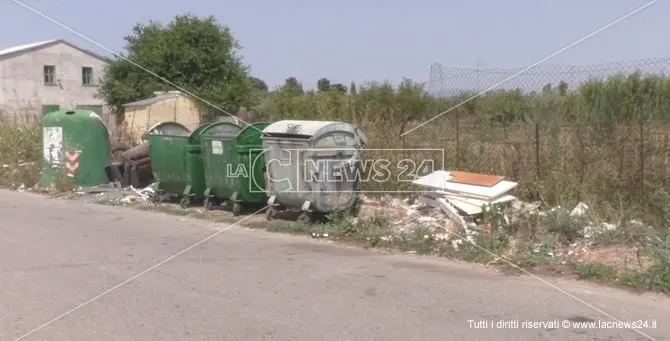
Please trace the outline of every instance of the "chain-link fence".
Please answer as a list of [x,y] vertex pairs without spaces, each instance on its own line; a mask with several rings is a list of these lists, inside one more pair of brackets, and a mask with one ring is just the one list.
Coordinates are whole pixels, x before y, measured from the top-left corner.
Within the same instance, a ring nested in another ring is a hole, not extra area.
[[[428,89],[431,94],[444,100],[434,112],[443,113],[441,117],[407,135],[408,145],[420,143],[445,146],[447,167],[502,174],[526,184],[527,195],[541,197],[544,201],[561,202],[570,199],[620,197],[639,199],[649,198],[651,192],[668,186],[670,181],[670,78],[665,76],[670,67],[670,58],[586,66],[541,66],[522,73],[522,69],[479,69],[447,68],[437,64],[432,67]],[[481,92],[485,93],[452,111],[448,110]]]
[[604,78],[618,74],[629,75],[639,71],[646,74],[661,75],[667,75],[670,70],[670,57],[639,60],[612,62],[608,63],[582,66],[564,65],[539,65],[526,71],[522,68],[509,69],[499,68],[466,68],[446,67],[438,63],[432,65],[430,69],[430,79],[428,83],[428,89],[432,96],[443,97],[453,96],[465,92],[477,92],[486,91],[493,86],[495,90],[504,89],[508,90],[519,89],[525,92],[540,91],[548,84],[556,86],[562,81],[571,86],[581,84],[595,78]]

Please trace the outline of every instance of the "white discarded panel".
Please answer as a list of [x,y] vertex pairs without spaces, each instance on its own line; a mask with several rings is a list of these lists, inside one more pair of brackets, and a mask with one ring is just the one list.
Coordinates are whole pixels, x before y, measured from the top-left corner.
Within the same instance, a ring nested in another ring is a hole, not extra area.
[[449,172],[445,171],[436,171],[412,182],[417,185],[437,190],[441,190],[450,194],[485,200],[489,201],[499,197],[509,192],[519,185],[517,183],[504,180],[493,186],[489,187],[464,184],[448,182],[451,177]]
[[517,198],[511,195],[506,195],[492,201],[488,201],[482,200],[451,195],[445,195],[444,197],[455,207],[468,215],[475,215],[483,213],[482,207],[486,205],[490,205],[507,203],[512,201]]
[[58,167],[62,161],[63,145],[63,132],[62,127],[43,127],[43,154],[44,158],[51,167]]
[[467,229],[468,225],[461,215],[457,212],[456,208],[445,199],[434,195],[429,193],[425,193],[418,198],[419,202],[432,207],[439,209],[446,215],[451,219],[459,224],[462,229]]
[[223,153],[223,146],[222,141],[212,141],[212,154],[217,155],[222,155]]

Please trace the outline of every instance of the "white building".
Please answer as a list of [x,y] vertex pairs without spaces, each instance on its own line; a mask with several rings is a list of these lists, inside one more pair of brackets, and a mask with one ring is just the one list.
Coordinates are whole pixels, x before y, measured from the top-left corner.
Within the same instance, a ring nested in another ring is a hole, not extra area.
[[106,69],[109,59],[88,50],[76,46],[66,41],[58,39],[13,47],[8,49],[0,50],[0,116],[7,120],[20,121],[29,116],[37,117],[51,111],[69,108],[84,108],[92,110],[103,116],[107,116],[103,100],[97,97],[98,87]]

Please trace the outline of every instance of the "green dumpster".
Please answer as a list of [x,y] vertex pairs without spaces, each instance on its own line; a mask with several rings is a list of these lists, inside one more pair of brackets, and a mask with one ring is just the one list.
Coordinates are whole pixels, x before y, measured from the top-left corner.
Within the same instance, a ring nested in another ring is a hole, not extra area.
[[265,188],[266,166],[265,159],[263,151],[262,132],[269,124],[264,122],[259,122],[248,126],[237,135],[235,142],[236,155],[227,173],[233,177],[234,191],[230,201],[234,203],[232,210],[235,215],[239,214],[241,210],[241,205],[264,205],[268,199]]
[[54,185],[61,180],[59,176],[69,176],[77,186],[92,186],[109,183],[109,179],[104,168],[111,163],[111,149],[108,128],[100,117],[90,110],[63,110],[48,112],[42,119],[43,129],[43,158],[40,184],[44,186]]
[[232,197],[234,185],[233,179],[227,176],[226,172],[228,165],[232,162],[231,158],[235,155],[235,149],[233,143],[239,133],[243,129],[239,125],[228,122],[218,122],[210,125],[202,131],[200,136],[206,188],[204,194],[204,204],[207,209],[211,209],[214,205],[218,205]]
[[194,201],[202,200],[205,187],[203,166],[200,145],[200,133],[211,124],[203,124],[191,133],[186,128],[175,122],[167,122],[163,124],[178,125],[184,129],[153,129],[153,131],[165,131],[161,133],[147,133],[147,139],[149,143],[149,152],[154,176],[157,180],[158,198],[162,198],[166,195],[180,197],[180,206],[187,207]]

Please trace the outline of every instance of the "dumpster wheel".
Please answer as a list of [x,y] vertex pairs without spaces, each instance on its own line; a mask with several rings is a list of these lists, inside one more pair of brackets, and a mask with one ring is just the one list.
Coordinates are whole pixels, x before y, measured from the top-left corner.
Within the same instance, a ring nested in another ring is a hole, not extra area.
[[237,202],[234,202],[232,206],[232,212],[234,216],[239,216],[241,213],[241,204]]
[[165,195],[162,191],[158,191],[152,196],[151,197],[151,201],[155,204],[161,203],[161,202],[165,200]]
[[214,205],[213,198],[207,197],[204,200],[203,205],[206,211],[207,210],[212,210]]
[[191,202],[190,197],[186,196],[185,196],[181,198],[179,202],[180,207],[185,209],[190,207]]
[[278,212],[277,208],[275,206],[271,206],[267,208],[265,213],[266,217],[267,220],[270,221],[275,220],[276,217]]
[[297,219],[300,222],[305,224],[309,224],[313,222],[314,220],[314,214],[311,212],[305,211],[300,214]]

